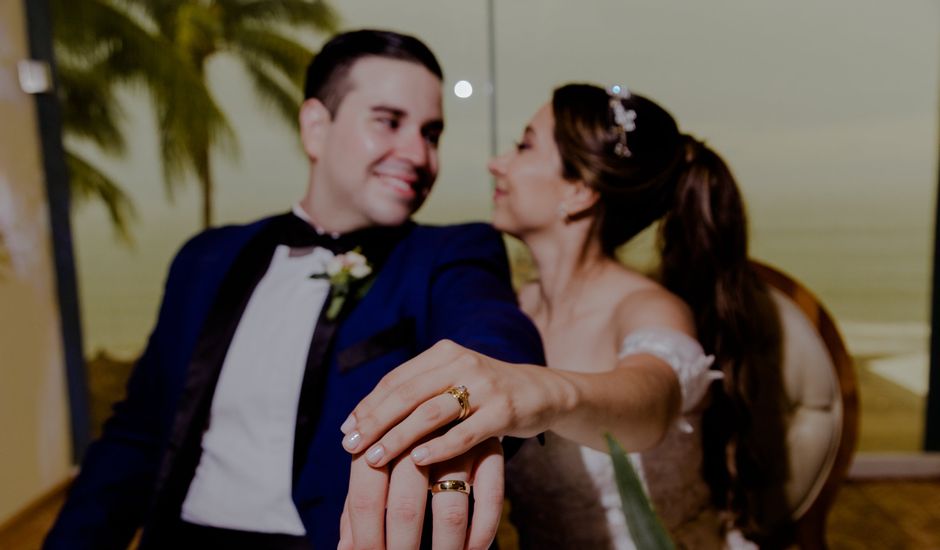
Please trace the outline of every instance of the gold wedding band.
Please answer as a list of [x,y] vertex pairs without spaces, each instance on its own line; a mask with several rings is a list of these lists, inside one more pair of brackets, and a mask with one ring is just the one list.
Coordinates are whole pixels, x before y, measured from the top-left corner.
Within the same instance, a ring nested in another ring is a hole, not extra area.
[[442,492],[458,492],[469,495],[470,493],[470,484],[461,480],[451,479],[453,480],[442,480],[431,485],[430,489],[433,495]]
[[463,420],[469,415],[470,411],[469,391],[466,386],[460,385],[449,389],[444,392],[453,396],[458,402],[461,410],[457,420]]

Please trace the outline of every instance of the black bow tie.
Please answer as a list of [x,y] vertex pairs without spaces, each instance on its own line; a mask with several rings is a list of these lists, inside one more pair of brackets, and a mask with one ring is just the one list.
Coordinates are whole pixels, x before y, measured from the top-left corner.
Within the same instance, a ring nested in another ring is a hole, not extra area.
[[358,248],[373,263],[381,257],[385,256],[412,226],[411,222],[395,227],[370,227],[343,234],[335,235],[320,232],[309,223],[292,213],[288,213],[273,220],[277,243],[297,248],[310,247],[315,246],[325,248],[336,254],[342,254]]
[[294,248],[321,247],[329,250],[336,254],[341,254],[349,251],[361,245],[353,240],[354,233],[343,235],[333,235],[320,232],[309,223],[290,212],[278,220],[277,236],[278,244],[283,244]]

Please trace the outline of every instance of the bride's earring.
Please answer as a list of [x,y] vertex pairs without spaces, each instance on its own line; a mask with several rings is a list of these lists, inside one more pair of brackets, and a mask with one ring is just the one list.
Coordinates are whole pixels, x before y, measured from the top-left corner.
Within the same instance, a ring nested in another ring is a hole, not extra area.
[[562,203],[557,206],[557,212],[559,219],[567,220],[568,216],[568,210],[566,204]]

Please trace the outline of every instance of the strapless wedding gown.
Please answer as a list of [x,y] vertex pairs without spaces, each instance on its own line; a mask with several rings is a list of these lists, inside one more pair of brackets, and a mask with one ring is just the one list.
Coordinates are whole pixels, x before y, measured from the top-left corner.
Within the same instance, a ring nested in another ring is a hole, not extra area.
[[[518,531],[522,549],[610,549],[625,550],[635,548],[622,511],[611,459],[608,454],[584,447],[548,432],[543,446],[535,440],[528,440],[507,465],[507,487],[511,502],[512,520]],[[703,549],[748,549],[756,547],[735,532],[726,537],[719,514],[710,504],[709,489],[701,476],[702,454],[700,435],[701,415],[697,408],[707,391],[710,381],[721,374],[709,370],[713,357],[705,356],[699,343],[685,334],[668,330],[646,330],[628,335],[618,357],[643,353],[655,355],[671,365],[679,378],[683,399],[683,415],[656,447],[641,453],[631,453],[630,457],[645,486],[657,513],[678,548]]]

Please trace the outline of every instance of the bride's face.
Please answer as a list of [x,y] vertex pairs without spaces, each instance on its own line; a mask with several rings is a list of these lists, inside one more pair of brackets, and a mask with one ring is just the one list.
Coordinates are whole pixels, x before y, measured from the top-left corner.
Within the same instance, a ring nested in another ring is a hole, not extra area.
[[561,223],[564,217],[558,209],[564,201],[565,188],[572,185],[562,178],[562,161],[553,136],[554,121],[550,104],[546,104],[539,109],[524,130],[522,137],[513,150],[493,159],[489,164],[489,170],[495,178],[493,224],[497,229],[518,237]]

